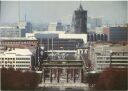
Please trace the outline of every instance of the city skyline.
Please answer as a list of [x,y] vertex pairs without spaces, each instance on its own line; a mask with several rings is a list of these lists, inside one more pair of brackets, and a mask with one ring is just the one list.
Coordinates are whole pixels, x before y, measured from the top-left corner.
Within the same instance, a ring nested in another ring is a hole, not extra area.
[[[63,23],[68,23],[70,25],[73,14],[74,10],[75,10],[79,7],[80,3],[81,3],[84,9],[88,11],[88,16],[91,17],[102,17],[103,21],[103,24],[119,24],[126,23],[127,21],[127,1],[90,1],[86,1],[81,2],[77,1],[61,1],[63,2],[55,1],[50,1],[52,2],[44,1],[43,2],[39,1],[35,2],[29,1],[30,2],[24,1],[19,2],[15,1],[11,2],[7,1],[2,1],[1,4],[1,19],[0,21],[3,23],[11,23],[18,22],[19,20],[19,16],[21,21],[25,20],[25,16],[26,16],[26,20],[31,22],[34,23],[46,23],[60,21]],[[20,13],[19,11],[20,9]]]

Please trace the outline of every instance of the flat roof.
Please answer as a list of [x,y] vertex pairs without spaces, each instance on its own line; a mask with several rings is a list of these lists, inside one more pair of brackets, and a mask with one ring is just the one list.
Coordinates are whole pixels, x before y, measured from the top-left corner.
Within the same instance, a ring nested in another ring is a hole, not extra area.
[[20,37],[0,37],[0,40],[38,40],[36,38],[32,38]]

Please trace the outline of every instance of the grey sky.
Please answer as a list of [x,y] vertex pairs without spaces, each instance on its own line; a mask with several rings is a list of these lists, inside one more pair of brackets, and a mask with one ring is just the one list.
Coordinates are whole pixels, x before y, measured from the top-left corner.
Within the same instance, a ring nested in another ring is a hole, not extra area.
[[[28,1],[24,1],[20,2],[20,20],[24,20],[25,13],[27,16],[27,21],[30,21],[34,23],[42,23],[49,22],[60,21],[68,23],[72,22],[71,21],[72,15],[73,15],[73,11],[77,9],[79,6],[80,2],[76,1],[60,1],[62,2],[52,1],[48,1],[47,2],[41,1],[36,2],[38,1],[31,2],[33,1],[26,2]],[[84,6],[82,7],[88,11],[88,16],[99,17],[103,17],[104,22],[106,23],[106,22],[111,24],[112,23],[119,23],[126,22],[127,16],[127,5],[126,1],[89,1],[85,2],[82,2],[80,3]],[[1,22],[9,23],[13,22],[17,22],[18,20],[18,7],[19,3],[15,1],[11,2],[7,1],[2,1],[1,8],[2,6],[1,12],[2,16],[1,18]]]

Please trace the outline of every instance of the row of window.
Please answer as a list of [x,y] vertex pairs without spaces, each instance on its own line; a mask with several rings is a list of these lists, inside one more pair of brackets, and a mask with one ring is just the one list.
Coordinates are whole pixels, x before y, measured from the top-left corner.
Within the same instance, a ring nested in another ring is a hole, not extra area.
[[15,58],[0,58],[0,60],[15,60]]
[[[15,67],[15,65],[5,65],[5,67]],[[4,67],[4,65],[0,65],[0,66]]]
[[[128,57],[111,57],[111,59],[119,59],[123,60],[128,59]],[[110,60],[110,57],[97,57],[97,59],[103,59]]]
[[30,60],[30,58],[16,58],[16,60]]
[[38,42],[32,41],[23,41],[25,42],[21,41],[23,42],[2,42],[2,44],[29,44],[36,43]]
[[[15,60],[15,58],[0,58],[0,60]],[[30,60],[30,58],[16,58],[16,60]]]
[[31,65],[16,65],[16,67],[29,67]]
[[28,61],[18,61],[20,62],[17,61],[16,63],[31,63]]
[[[5,67],[16,67],[14,66],[19,67],[29,67],[31,65],[5,65]],[[4,67],[4,65],[0,65],[0,66]]]
[[16,68],[16,70],[29,70],[31,69],[25,68]]
[[[111,63],[128,63],[128,61],[111,61]],[[110,63],[110,61],[97,61],[97,63]]]
[[15,61],[0,61],[0,63],[5,63],[3,62],[8,63],[15,63]]
[[[5,61],[5,63],[31,63],[28,61],[15,61],[17,62],[13,61]],[[0,63],[4,63],[4,61],[0,61]]]

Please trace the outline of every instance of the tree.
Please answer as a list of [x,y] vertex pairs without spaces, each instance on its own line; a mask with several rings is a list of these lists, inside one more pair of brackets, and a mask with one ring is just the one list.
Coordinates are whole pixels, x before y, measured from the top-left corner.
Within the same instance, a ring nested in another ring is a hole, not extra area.
[[128,69],[126,68],[108,68],[102,72],[97,82],[96,83],[95,88],[98,90],[124,90],[128,89],[127,86],[128,82],[127,84],[127,71]]
[[99,79],[100,73],[88,73],[86,77],[86,80],[89,85],[89,87],[94,87],[98,79]]
[[22,72],[19,70],[15,70],[11,68],[7,69],[6,68],[2,68],[1,71],[1,88],[4,90],[20,90],[29,89],[33,89],[37,87],[39,83],[40,77],[39,79],[39,75],[33,72]]

